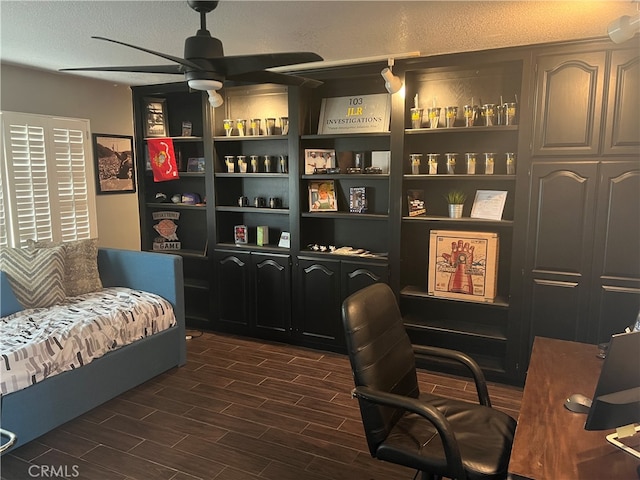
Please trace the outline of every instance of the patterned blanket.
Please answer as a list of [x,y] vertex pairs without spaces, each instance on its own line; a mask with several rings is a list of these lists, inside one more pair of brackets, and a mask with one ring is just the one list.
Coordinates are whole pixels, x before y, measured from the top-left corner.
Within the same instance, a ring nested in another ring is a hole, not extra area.
[[110,351],[174,326],[176,321],[171,304],[158,295],[122,287],[110,287],[100,291],[68,298],[64,303],[46,308],[27,309],[0,319],[0,393],[5,395],[22,389],[59,373],[80,367]]

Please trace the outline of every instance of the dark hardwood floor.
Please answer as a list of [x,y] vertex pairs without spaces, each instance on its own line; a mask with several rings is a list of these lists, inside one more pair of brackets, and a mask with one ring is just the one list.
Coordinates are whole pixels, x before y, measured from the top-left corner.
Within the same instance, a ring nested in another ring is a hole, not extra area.
[[[320,480],[354,480],[413,479],[415,471],[372,459],[368,452],[361,425],[357,403],[349,395],[353,386],[348,358],[342,355],[224,335],[206,333],[188,341],[188,362],[186,366],[169,371],[1,458],[2,480],[22,480],[32,478],[70,478],[103,480],[112,479]],[[419,371],[421,390],[443,395],[475,401],[475,389],[470,379]],[[522,394],[521,388],[490,383],[489,388],[493,406],[517,418]]]

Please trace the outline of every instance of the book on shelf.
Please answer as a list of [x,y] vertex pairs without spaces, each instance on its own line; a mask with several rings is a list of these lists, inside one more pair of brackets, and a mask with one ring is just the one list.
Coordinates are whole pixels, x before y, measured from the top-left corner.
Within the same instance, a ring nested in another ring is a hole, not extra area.
[[257,226],[256,242],[258,246],[263,246],[268,244],[269,242],[269,230],[268,226]]
[[349,192],[349,211],[352,213],[366,213],[368,210],[368,203],[367,196],[366,187],[350,187]]
[[407,191],[408,209],[408,213],[410,217],[415,216],[426,215],[426,210],[424,196],[424,190],[419,190],[411,189]]

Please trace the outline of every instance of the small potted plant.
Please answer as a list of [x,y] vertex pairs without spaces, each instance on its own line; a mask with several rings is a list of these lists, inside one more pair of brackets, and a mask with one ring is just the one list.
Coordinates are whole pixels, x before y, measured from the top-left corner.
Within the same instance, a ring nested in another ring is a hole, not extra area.
[[451,190],[445,195],[445,199],[447,200],[450,218],[461,218],[462,216],[464,202],[466,201],[466,195],[464,192],[457,190]]

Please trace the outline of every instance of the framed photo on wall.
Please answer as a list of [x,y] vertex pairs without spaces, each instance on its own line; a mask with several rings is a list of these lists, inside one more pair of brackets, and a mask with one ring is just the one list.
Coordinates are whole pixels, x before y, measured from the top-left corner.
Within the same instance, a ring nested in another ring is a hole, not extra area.
[[97,187],[96,194],[132,193],[136,191],[133,142],[133,136],[102,134],[93,134],[93,146],[94,152]]
[[145,125],[145,137],[168,137],[168,125],[167,116],[166,99],[149,97],[145,97],[144,100],[144,109],[145,115],[144,119]]

